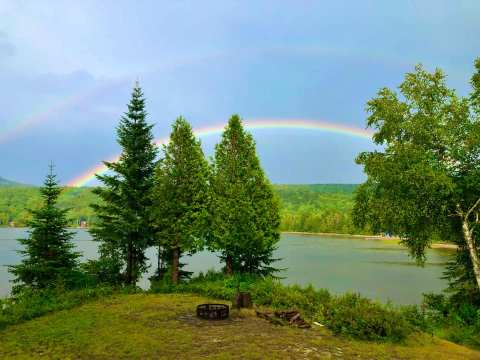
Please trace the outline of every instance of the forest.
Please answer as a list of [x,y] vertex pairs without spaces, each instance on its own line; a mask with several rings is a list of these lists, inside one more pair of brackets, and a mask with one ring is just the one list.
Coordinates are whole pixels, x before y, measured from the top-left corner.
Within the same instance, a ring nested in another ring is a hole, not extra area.
[[[354,194],[357,184],[319,184],[297,185],[272,185],[280,203],[281,231],[332,233],[353,234],[369,233],[364,230],[353,225],[351,214],[354,202]],[[12,221],[14,226],[23,227],[31,217],[29,209],[38,209],[41,205],[41,199],[38,187],[22,185],[3,186],[0,182],[0,226],[8,226]],[[89,225],[95,225],[95,214],[90,204],[99,201],[96,195],[92,193],[93,188],[89,187],[81,188],[65,188],[59,198],[58,204],[60,208],[69,209],[68,216],[69,226],[74,227],[79,226],[81,221],[85,221]]]

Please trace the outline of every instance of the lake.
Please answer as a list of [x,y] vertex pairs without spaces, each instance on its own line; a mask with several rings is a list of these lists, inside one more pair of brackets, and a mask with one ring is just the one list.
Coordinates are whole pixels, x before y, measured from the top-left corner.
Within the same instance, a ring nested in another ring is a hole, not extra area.
[[[438,292],[446,287],[446,281],[440,278],[446,262],[451,251],[438,249],[429,249],[425,267],[417,267],[404,248],[392,241],[343,237],[282,234],[278,249],[275,256],[281,259],[276,267],[287,269],[281,273],[285,284],[298,284],[305,285],[310,283],[316,287],[326,288],[335,293],[350,291],[360,292],[364,296],[385,302],[389,300],[397,304],[409,304],[420,303],[422,292]],[[16,264],[21,257],[15,251],[21,248],[16,239],[27,236],[27,229],[9,228],[0,228],[0,265]],[[205,251],[190,257],[182,258],[182,262],[188,263],[185,269],[196,273],[210,269],[220,269],[221,265],[214,254]],[[97,245],[86,230],[75,230],[74,242],[85,260],[96,258]],[[0,266],[0,296],[6,296],[11,288],[10,279],[6,266]],[[148,249],[148,256],[152,264],[156,264],[155,249]],[[148,288],[148,273],[138,284],[144,288]],[[155,270],[152,265],[150,273]]]

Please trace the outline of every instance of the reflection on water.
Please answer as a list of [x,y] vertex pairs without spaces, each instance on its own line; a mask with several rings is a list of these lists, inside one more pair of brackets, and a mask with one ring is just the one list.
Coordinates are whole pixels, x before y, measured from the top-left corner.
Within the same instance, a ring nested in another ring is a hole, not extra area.
[[[369,261],[369,263],[376,264],[396,265],[405,266],[413,266],[417,267],[418,266],[415,262],[411,261]],[[448,262],[428,262],[424,265],[431,266],[440,266],[444,267],[447,263]]]
[[[318,288],[323,287],[335,293],[342,293],[348,291],[359,292],[365,296],[383,301],[391,300],[395,303],[404,304],[419,303],[422,293],[441,291],[446,285],[446,281],[441,279],[444,264],[452,252],[443,250],[427,250],[428,263],[423,267],[417,267],[404,248],[391,242],[372,239],[283,234],[275,257],[282,259],[277,263],[277,268],[287,268],[280,275],[286,284],[311,284]],[[15,264],[21,259],[16,252],[20,247],[15,239],[26,236],[26,229],[0,228],[0,265]],[[220,269],[221,265],[215,255],[205,251],[182,260],[188,264],[184,269],[196,273],[210,269]],[[97,243],[93,241],[86,230],[76,230],[74,241],[78,248],[83,254],[83,259],[92,259],[97,257]],[[5,267],[0,267],[0,296],[8,294],[11,276]],[[156,262],[155,249],[151,248],[146,253],[152,265],[148,274],[143,277],[139,285],[148,289],[148,277],[153,273]]]
[[377,251],[397,251],[404,252],[405,250],[404,248],[398,247],[364,247],[362,248],[357,248],[358,250]]

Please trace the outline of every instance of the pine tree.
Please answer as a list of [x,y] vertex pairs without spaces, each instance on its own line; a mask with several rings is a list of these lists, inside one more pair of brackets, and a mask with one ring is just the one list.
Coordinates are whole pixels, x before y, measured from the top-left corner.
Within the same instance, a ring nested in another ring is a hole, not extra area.
[[[98,225],[91,231],[95,239],[101,242],[100,249],[100,260],[115,272],[125,268],[124,281],[126,285],[135,285],[141,274],[146,271],[146,261],[145,250],[153,244],[153,231],[150,223],[151,191],[153,187],[153,176],[157,151],[152,133],[152,125],[147,124],[146,119],[145,102],[142,91],[137,82],[133,90],[131,101],[128,105],[128,111],[121,119],[117,131],[117,140],[123,149],[118,162],[103,162],[113,174],[96,176],[105,186],[96,188],[94,192],[103,200],[100,204],[92,204],[99,221]],[[109,278],[115,278],[117,274],[110,274]]]
[[208,165],[201,148],[200,142],[196,140],[189,123],[180,116],[173,125],[169,143],[163,147],[164,157],[159,161],[155,175],[155,186],[153,194],[153,222],[156,226],[159,251],[159,257],[169,262],[172,283],[178,283],[181,276],[181,269],[180,258],[182,254],[187,253],[191,254],[202,248],[204,238],[207,232],[208,210]]
[[55,285],[60,281],[68,286],[73,284],[77,261],[80,254],[74,251],[74,245],[71,241],[73,234],[67,230],[68,222],[66,216],[67,210],[58,208],[56,204],[61,191],[53,171],[53,165],[50,165],[50,170],[40,191],[44,203],[39,210],[31,210],[32,218],[28,223],[29,231],[29,237],[18,241],[25,247],[18,252],[24,257],[20,264],[9,266],[9,271],[15,276],[14,283],[18,283],[14,288],[14,292],[21,290],[25,286],[37,289],[43,289]]
[[216,146],[211,185],[212,190],[211,215],[211,228],[210,249],[221,252],[221,258],[225,263],[225,270],[228,275],[234,272],[244,272],[261,274],[265,275],[276,271],[271,265],[275,260],[272,256],[279,238],[279,227],[280,221],[278,203],[271,186],[262,169],[258,158],[256,154],[255,143],[251,135],[244,131],[241,120],[238,115],[234,115],[230,119],[222,136],[221,142]]

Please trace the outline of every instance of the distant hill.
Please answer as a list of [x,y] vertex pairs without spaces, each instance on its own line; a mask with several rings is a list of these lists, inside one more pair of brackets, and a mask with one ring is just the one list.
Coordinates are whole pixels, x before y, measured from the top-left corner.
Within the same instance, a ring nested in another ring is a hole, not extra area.
[[22,186],[23,184],[18,183],[4,178],[0,177],[0,186]]
[[318,193],[346,193],[350,194],[354,192],[360,184],[275,184],[274,187],[278,190],[287,190],[285,189],[294,190],[301,190],[313,192]]
[[[281,231],[348,233],[364,233],[366,229],[358,229],[354,227],[350,214],[354,204],[354,193],[358,185],[354,184],[274,184],[273,187],[280,201],[281,217]],[[22,185],[0,178],[0,226],[5,226],[9,221],[13,221],[18,226],[24,226],[31,214],[25,209],[37,209],[41,204],[41,199],[38,187]],[[69,209],[68,215],[71,226],[76,226],[79,222],[84,220],[91,225],[95,223],[95,214],[89,205],[98,201],[98,197],[92,192],[93,187],[71,188],[61,193],[58,206]]]

